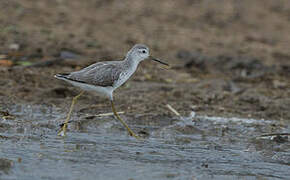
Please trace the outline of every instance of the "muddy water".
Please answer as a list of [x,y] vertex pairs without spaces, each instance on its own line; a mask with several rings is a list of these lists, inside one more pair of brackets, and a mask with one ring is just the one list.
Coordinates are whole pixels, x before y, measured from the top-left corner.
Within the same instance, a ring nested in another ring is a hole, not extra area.
[[[288,179],[290,175],[290,144],[287,140],[279,141],[266,138],[255,138],[261,134],[268,132],[289,132],[289,126],[281,121],[199,116],[194,114],[190,117],[178,117],[172,118],[156,116],[160,123],[152,123],[148,125],[131,123],[130,126],[136,131],[142,129],[149,132],[149,136],[145,137],[143,141],[136,140],[127,136],[119,124],[110,117],[95,118],[84,124],[80,128],[72,123],[68,137],[62,138],[56,136],[57,126],[65,116],[61,109],[53,107],[22,105],[16,105],[7,108],[14,118],[1,119],[1,134],[0,167],[1,179],[95,179]],[[88,121],[84,116],[75,114],[73,120]],[[1,161],[10,162],[6,164]],[[126,114],[121,116],[126,118]]]

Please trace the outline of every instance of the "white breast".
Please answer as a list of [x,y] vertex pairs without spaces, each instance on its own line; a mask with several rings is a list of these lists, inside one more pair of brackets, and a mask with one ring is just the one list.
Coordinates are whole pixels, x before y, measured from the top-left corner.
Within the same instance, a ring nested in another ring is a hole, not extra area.
[[131,77],[134,72],[135,71],[127,71],[120,73],[120,75],[118,80],[115,84],[114,87],[117,88],[121,86],[123,84]]
[[135,71],[136,71],[137,65],[133,66],[135,67],[130,67],[130,69],[128,69],[120,73],[118,81],[115,83],[114,87],[115,89],[119,87],[123,84],[132,76]]

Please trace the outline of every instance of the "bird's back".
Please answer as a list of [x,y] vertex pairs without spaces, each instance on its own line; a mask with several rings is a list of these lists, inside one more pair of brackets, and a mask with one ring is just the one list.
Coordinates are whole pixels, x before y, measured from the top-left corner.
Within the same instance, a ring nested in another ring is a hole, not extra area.
[[82,83],[84,83],[92,85],[105,87],[109,86],[113,86],[116,81],[119,77],[122,70],[121,65],[122,61],[109,61],[105,62],[99,62],[91,65],[79,71],[74,72],[67,74],[60,74],[56,76],[58,77],[65,78],[65,79]]

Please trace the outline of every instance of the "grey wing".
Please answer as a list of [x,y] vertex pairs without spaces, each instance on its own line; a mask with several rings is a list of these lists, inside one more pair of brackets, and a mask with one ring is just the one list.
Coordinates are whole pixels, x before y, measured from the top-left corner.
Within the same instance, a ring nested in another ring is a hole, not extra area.
[[117,64],[107,63],[100,62],[89,66],[79,71],[70,73],[66,78],[72,80],[76,81],[93,85],[106,87],[109,86],[113,86],[116,79],[117,80],[118,79],[121,72],[121,71]]

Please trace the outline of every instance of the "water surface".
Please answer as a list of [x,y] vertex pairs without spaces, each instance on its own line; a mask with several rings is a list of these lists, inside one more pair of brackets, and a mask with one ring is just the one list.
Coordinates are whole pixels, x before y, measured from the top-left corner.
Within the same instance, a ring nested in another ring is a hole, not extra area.
[[[22,179],[26,180],[41,179],[173,179],[286,179],[290,177],[290,146],[288,141],[279,143],[268,138],[256,138],[256,136],[274,129],[280,132],[289,132],[288,126],[274,120],[263,120],[232,118],[212,117],[202,116],[175,118],[169,121],[167,117],[156,116],[160,122],[149,125],[139,124],[129,124],[134,130],[147,129],[150,135],[141,141],[126,135],[125,131],[118,122],[114,121],[112,117],[94,118],[88,122],[84,117],[75,114],[74,120],[87,121],[80,130],[72,123],[67,138],[56,137],[57,125],[65,115],[58,109],[51,107],[23,105],[18,105],[8,110],[16,117],[12,119],[1,119],[1,146],[0,157],[14,162],[8,171],[0,170],[3,179]],[[126,114],[121,116],[126,118]]]

